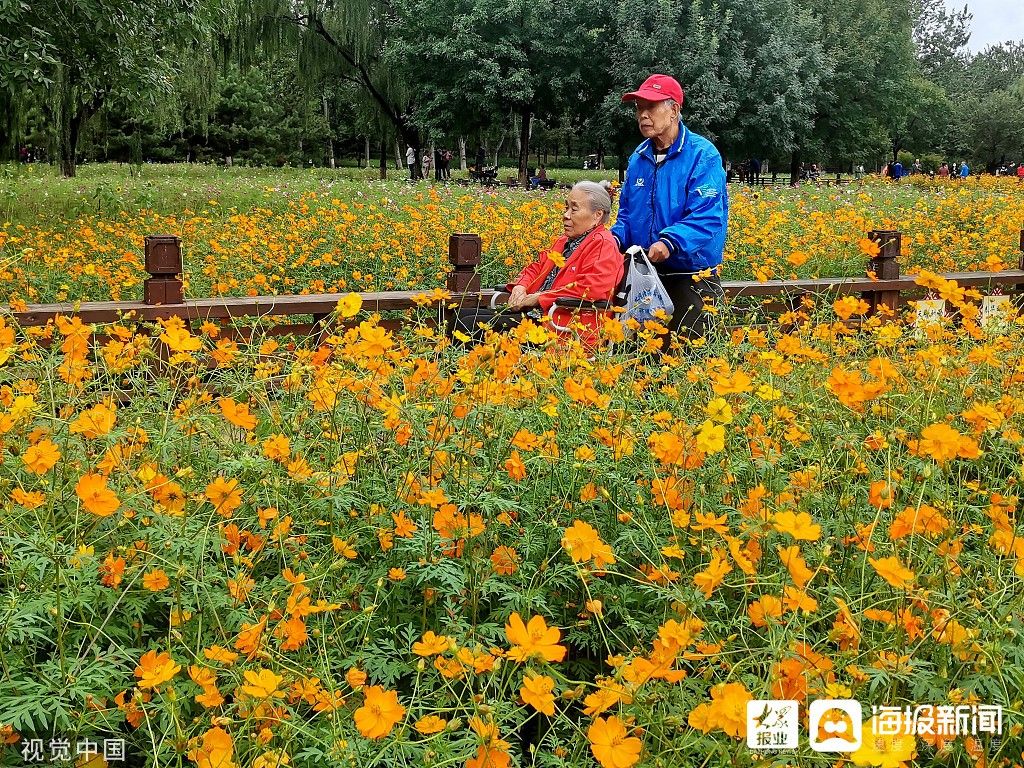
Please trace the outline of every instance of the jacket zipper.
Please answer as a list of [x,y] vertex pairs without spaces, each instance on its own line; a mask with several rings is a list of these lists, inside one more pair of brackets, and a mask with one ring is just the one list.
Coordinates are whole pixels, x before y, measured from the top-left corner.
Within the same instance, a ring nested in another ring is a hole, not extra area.
[[649,239],[652,246],[655,241],[655,192],[657,175],[659,164],[655,159],[654,166],[654,172],[651,179],[650,202],[650,224]]

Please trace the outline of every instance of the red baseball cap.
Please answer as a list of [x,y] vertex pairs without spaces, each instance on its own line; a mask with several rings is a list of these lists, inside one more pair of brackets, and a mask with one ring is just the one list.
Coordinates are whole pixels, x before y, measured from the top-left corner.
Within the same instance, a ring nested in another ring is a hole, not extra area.
[[678,81],[668,75],[654,74],[647,78],[637,91],[625,94],[622,98],[622,102],[634,101],[638,99],[642,99],[654,102],[671,99],[681,106],[684,98],[684,92]]

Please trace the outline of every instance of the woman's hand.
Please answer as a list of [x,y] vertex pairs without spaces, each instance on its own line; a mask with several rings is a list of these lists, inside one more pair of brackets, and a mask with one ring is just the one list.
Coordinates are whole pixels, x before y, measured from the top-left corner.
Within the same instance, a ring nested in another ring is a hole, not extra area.
[[511,310],[518,310],[524,307],[524,302],[528,297],[527,289],[522,285],[515,285],[510,293],[507,305]]

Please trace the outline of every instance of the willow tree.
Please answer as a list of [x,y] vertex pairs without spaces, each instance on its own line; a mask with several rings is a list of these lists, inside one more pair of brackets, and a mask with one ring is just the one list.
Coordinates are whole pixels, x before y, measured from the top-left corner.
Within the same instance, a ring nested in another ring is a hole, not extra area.
[[607,0],[585,0],[569,3],[546,0],[395,0],[396,13],[407,23],[400,25],[389,51],[393,66],[403,66],[418,89],[417,110],[433,121],[447,113],[456,130],[497,121],[512,113],[519,127],[519,181],[526,180],[533,117],[558,114],[566,105],[580,102],[580,94],[594,90],[593,81],[604,65],[599,57],[603,55],[600,28],[607,22]]
[[239,42],[254,47],[265,45],[272,40],[277,44],[296,46],[300,76],[312,87],[321,88],[329,81],[355,86],[364,97],[352,117],[363,123],[376,121],[364,119],[365,105],[371,105],[379,114],[380,121],[389,126],[402,141],[416,149],[417,165],[421,154],[421,133],[411,116],[411,89],[402,70],[388,65],[386,53],[396,20],[389,4],[380,0],[242,0],[242,17],[249,19],[241,26]]
[[160,94],[173,89],[176,60],[192,47],[208,45],[214,34],[231,19],[234,0],[102,0],[34,0],[30,3],[15,3],[4,15],[3,49],[25,52],[20,61],[0,63],[0,82],[10,94],[26,88],[45,93],[45,102],[54,129],[62,173],[66,176],[76,175],[78,141],[84,122],[111,101],[158,103]]

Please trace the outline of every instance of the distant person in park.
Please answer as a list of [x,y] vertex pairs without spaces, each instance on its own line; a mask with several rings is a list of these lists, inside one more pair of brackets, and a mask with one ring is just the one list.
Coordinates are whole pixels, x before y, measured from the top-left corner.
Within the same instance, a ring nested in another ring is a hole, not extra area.
[[442,176],[444,180],[450,180],[450,174],[451,162],[453,158],[453,152],[449,149],[444,149],[442,159],[443,164],[442,171]]
[[912,168],[912,173],[914,175],[923,173],[922,163],[920,159],[915,159]]
[[961,180],[965,180],[970,174],[969,166],[966,161],[962,161],[960,167],[959,176]]
[[416,181],[416,173],[415,169],[416,153],[415,149],[411,146],[407,146],[406,155],[406,163],[408,167],[410,176],[410,180]]
[[947,162],[943,162],[940,166],[938,170],[938,176],[941,178],[948,178],[950,173],[949,166]]
[[1017,165],[1016,173],[1018,180],[1024,182],[1024,162]]
[[[548,313],[558,297],[592,300],[611,300],[623,274],[624,259],[606,225],[611,211],[610,182],[580,181],[568,193],[562,218],[563,233],[513,280],[505,286],[508,295],[507,304],[497,309],[482,307],[460,311],[455,318],[451,330],[454,338],[462,343],[481,342],[489,329],[503,333],[516,327],[528,317],[538,320]],[[596,343],[601,313],[556,308],[552,318],[557,325],[565,327],[575,322],[584,325],[583,339],[585,343]]]
[[624,102],[633,102],[640,132],[645,138],[630,157],[626,177],[621,189],[618,216],[611,232],[623,252],[635,244],[645,248],[675,306],[665,346],[676,332],[692,340],[706,335],[714,308],[723,298],[720,275],[728,220],[728,197],[725,172],[719,150],[707,139],[691,132],[682,122],[680,113],[685,95],[679,83],[670,76],[655,73],[636,90],[622,96]]
[[749,162],[749,172],[750,182],[753,186],[759,184],[762,166],[760,159],[752,158]]
[[441,148],[436,148],[434,152],[434,175],[435,181],[439,181],[443,179],[443,158],[444,150]]
[[422,173],[424,179],[429,179],[432,165],[432,160],[430,151],[428,149],[423,151],[422,158]]
[[905,173],[904,166],[898,160],[893,163],[892,168],[891,174],[893,179],[898,182],[906,175]]

